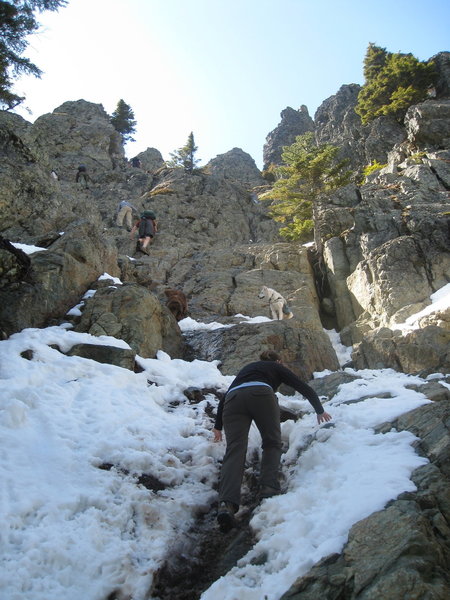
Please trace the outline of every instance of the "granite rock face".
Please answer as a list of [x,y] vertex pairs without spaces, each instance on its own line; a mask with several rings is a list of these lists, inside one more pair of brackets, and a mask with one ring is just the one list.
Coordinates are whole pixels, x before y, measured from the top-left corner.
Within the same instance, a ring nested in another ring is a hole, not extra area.
[[[394,147],[389,154],[388,166],[369,177],[362,186],[350,185],[340,190],[318,206],[316,225],[324,242],[324,257],[331,298],[335,307],[338,327],[346,344],[362,344],[355,356],[355,363],[359,368],[383,365],[410,372],[436,368],[445,372],[450,366],[446,346],[449,328],[447,309],[435,312],[433,323],[421,317],[414,327],[427,328],[427,333],[406,331],[402,323],[432,304],[430,297],[450,282],[449,194],[448,128],[442,124],[448,120],[448,101],[428,101],[410,108],[405,119],[408,140]],[[387,336],[385,328],[389,328],[392,335]],[[405,332],[399,339],[400,330]]]
[[281,121],[277,127],[271,132],[267,136],[263,151],[264,169],[267,169],[271,164],[278,165],[282,164],[281,156],[283,147],[288,146],[295,142],[295,138],[298,136],[314,130],[314,123],[308,112],[307,107],[303,105],[297,110],[288,107],[281,112]]
[[[337,368],[336,355],[321,325],[313,274],[305,249],[280,242],[277,224],[269,218],[265,207],[258,202],[255,191],[264,181],[252,158],[237,147],[209,162],[205,170],[189,175],[182,170],[165,167],[157,150],[151,148],[139,155],[141,168],[132,168],[114,146],[115,134],[101,105],[79,101],[65,103],[51,114],[42,117],[33,125],[6,115],[4,122],[6,131],[17,130],[14,145],[5,141],[6,155],[11,158],[5,169],[12,183],[19,161],[31,182],[44,181],[34,195],[34,206],[39,208],[39,220],[17,219],[16,211],[27,215],[30,208],[26,199],[9,190],[10,205],[0,225],[3,236],[13,241],[37,245],[42,251],[30,255],[30,266],[26,274],[11,254],[2,250],[7,266],[0,295],[8,301],[0,312],[6,336],[28,325],[37,326],[67,318],[66,314],[88,290],[97,289],[99,276],[120,277],[125,286],[98,289],[93,297],[82,302],[80,319],[73,319],[76,329],[98,335],[114,335],[126,341],[137,354],[155,357],[158,347],[177,357],[183,353],[179,327],[165,307],[164,288],[178,289],[187,296],[190,316],[202,320],[223,320],[226,324],[237,312],[249,317],[270,316],[269,309],[256,297],[262,284],[278,288],[288,298],[296,318],[277,325],[277,334],[265,324],[249,326],[245,334],[246,344],[240,345],[235,332],[233,345],[242,347],[241,353],[233,351],[226,328],[215,334],[216,339],[222,335],[220,359],[229,370],[238,368],[240,361],[259,356],[261,349],[275,345],[298,372],[302,369],[309,378],[317,368]],[[118,201],[126,199],[136,208],[134,220],[144,208],[155,211],[159,229],[148,255],[136,252],[136,238],[132,239],[125,226],[116,227],[115,219]],[[80,162],[86,164],[90,178],[88,188],[74,182],[74,171]],[[57,172],[58,180],[51,178],[51,168]],[[307,366],[301,366],[307,356]]]
[[120,135],[109,122],[109,117],[101,105],[88,102],[83,100],[65,102],[51,113],[38,118],[32,126],[32,142],[34,147],[41,148],[47,153],[50,168],[55,170],[60,177],[64,179],[74,177],[80,164],[84,164],[90,174],[94,179],[124,163],[124,152]]
[[265,182],[253,158],[248,154],[239,148],[234,148],[227,153],[219,155],[208,162],[207,169],[213,176],[240,183],[244,186],[250,189],[254,187],[263,185]]

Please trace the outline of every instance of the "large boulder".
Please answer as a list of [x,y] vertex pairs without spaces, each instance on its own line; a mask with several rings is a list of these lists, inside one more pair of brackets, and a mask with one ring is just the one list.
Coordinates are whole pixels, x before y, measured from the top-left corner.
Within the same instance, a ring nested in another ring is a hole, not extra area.
[[141,163],[141,169],[148,173],[153,173],[165,165],[165,162],[160,151],[155,148],[148,148],[143,152],[139,153],[137,156]]
[[352,354],[352,360],[355,368],[360,369],[368,368],[372,369],[385,368],[391,368],[408,373],[414,373],[429,374],[433,372],[439,372],[446,373],[450,372],[450,308],[440,314],[439,325],[428,325],[403,335],[397,330],[392,330],[388,328],[380,328],[367,332]]
[[189,360],[195,357],[204,360],[219,360],[222,373],[229,375],[235,375],[246,363],[258,360],[262,351],[270,349],[276,351],[281,355],[283,363],[306,381],[312,379],[314,372],[327,369],[335,370],[340,367],[329,339],[323,330],[315,331],[303,327],[297,323],[282,321],[272,321],[267,323],[251,324],[241,323],[231,327],[202,332],[192,332],[186,336],[187,350],[185,355]]
[[407,133],[408,141],[419,149],[445,149],[449,147],[450,143],[450,100],[429,100],[419,104],[415,105],[409,108],[405,117],[405,124]]
[[[30,255],[30,265],[25,278],[18,271],[16,279],[12,282],[10,270],[8,282],[0,288],[0,315],[1,329],[8,335],[28,327],[40,327],[56,320],[62,320],[67,311],[75,305],[89,288],[91,283],[106,271],[116,277],[119,273],[116,247],[107,241],[93,224],[81,223],[64,233],[44,251],[39,251]],[[0,253],[0,265],[2,259]]]
[[170,311],[160,303],[157,297],[144,287],[131,283],[118,286],[113,285],[101,288],[90,298],[86,302],[80,321],[75,327],[75,331],[86,332],[96,336],[107,335],[121,339],[128,343],[134,352],[144,358],[154,358],[158,350],[162,349],[174,358],[180,357],[182,353],[182,340],[181,333],[175,319]]
[[409,236],[402,236],[381,245],[371,252],[369,258],[360,262],[357,267],[347,278],[347,282],[355,314],[359,316],[364,311],[370,314],[374,321],[379,321],[379,325],[387,325],[393,318],[395,322],[397,312],[401,310],[404,316],[410,316],[404,312],[405,306],[411,306],[411,315],[418,310],[434,291],[430,286],[426,265],[414,242],[413,238]]

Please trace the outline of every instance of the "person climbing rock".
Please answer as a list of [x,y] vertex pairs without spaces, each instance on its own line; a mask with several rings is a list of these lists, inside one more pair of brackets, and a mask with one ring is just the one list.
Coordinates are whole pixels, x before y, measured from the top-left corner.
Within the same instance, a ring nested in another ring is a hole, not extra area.
[[260,475],[260,499],[268,498],[280,493],[278,474],[281,452],[280,410],[275,392],[282,383],[290,386],[303,395],[312,405],[317,415],[318,424],[332,420],[331,415],[325,412],[319,398],[313,389],[282,364],[280,356],[275,351],[265,351],[260,356],[260,360],[246,365],[239,371],[219,405],[213,431],[215,442],[222,441],[222,427],[224,428],[226,439],[226,450],[221,469],[219,485],[219,505],[217,520],[222,531],[226,532],[236,525],[235,516],[240,504],[240,494],[247,450],[250,425],[254,421],[261,435],[262,441],[262,455]]
[[135,224],[132,229],[130,234],[130,238],[133,239],[134,234],[138,229],[139,235],[136,248],[136,252],[141,252],[148,255],[147,246],[151,244],[157,231],[157,226],[156,217],[153,211],[149,210],[145,210],[141,215],[139,220]]
[[79,165],[77,171],[75,179],[76,183],[81,182],[81,180],[83,180],[86,188],[88,189],[88,183],[90,179],[89,175],[88,175],[86,166],[84,165]]
[[118,205],[116,213],[116,225],[122,228],[124,220],[128,231],[131,231],[132,227],[132,215],[133,211],[138,215],[138,211],[129,201],[122,200]]

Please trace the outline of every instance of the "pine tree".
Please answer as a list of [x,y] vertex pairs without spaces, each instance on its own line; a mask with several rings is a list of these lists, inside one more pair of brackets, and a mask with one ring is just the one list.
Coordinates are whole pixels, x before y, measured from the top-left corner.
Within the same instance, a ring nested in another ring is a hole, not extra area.
[[11,91],[14,79],[23,74],[31,74],[37,77],[42,76],[42,71],[28,59],[22,56],[28,45],[27,36],[37,30],[39,26],[34,13],[46,10],[54,11],[66,4],[68,0],[12,0],[8,1],[0,0],[0,106],[10,110],[22,102],[24,97],[19,96]]
[[411,54],[393,53],[388,53],[385,49],[369,44],[364,63],[365,84],[359,92],[357,105],[355,109],[356,113],[360,115],[363,125],[382,115],[391,115],[401,123],[410,105],[426,100],[428,88],[434,84],[436,77],[434,63],[421,62]]
[[364,67],[363,72],[366,82],[373,80],[384,67],[386,63],[386,61],[388,54],[385,48],[379,47],[372,43],[369,43],[364,61]]
[[181,148],[170,154],[171,159],[168,163],[168,166],[177,168],[178,167],[182,167],[188,173],[192,174],[199,160],[195,158],[195,154],[198,148],[195,144],[193,132],[191,132],[188,137],[187,143]]
[[272,190],[261,198],[273,201],[269,211],[276,221],[287,224],[279,230],[281,235],[292,240],[308,241],[312,239],[314,227],[313,216],[315,204],[321,196],[346,184],[349,180],[350,172],[345,170],[346,161],[338,160],[337,156],[339,148],[330,144],[316,145],[314,133],[310,132],[296,137],[296,141],[290,146],[283,148],[282,159],[284,164],[276,170],[278,178]]
[[123,142],[134,141],[132,135],[136,130],[136,122],[134,119],[134,113],[130,106],[121,99],[120,99],[115,110],[110,118],[110,122],[119,133],[121,133]]

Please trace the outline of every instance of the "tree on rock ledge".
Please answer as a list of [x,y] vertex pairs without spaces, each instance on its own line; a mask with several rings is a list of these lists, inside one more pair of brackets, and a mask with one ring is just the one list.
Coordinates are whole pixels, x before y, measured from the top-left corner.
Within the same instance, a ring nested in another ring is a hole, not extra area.
[[186,172],[192,174],[196,165],[200,161],[195,158],[195,154],[198,149],[199,148],[195,145],[193,132],[192,131],[188,137],[187,144],[173,153],[170,153],[171,160],[167,164],[171,167],[183,167]]
[[371,43],[368,47],[364,61],[364,69],[365,83],[359,94],[355,112],[360,115],[363,125],[382,115],[391,115],[401,123],[409,106],[421,102],[426,99],[428,90],[435,82],[436,76],[434,64],[421,62],[411,54],[393,53],[387,52],[385,48],[378,47]]
[[14,79],[23,74],[30,74],[40,77],[42,72],[36,65],[22,55],[28,45],[27,36],[37,30],[39,26],[34,14],[37,11],[49,10],[54,11],[66,4],[68,0],[12,0],[8,1],[0,0],[0,108],[12,109],[21,103],[25,98],[17,95],[11,91]]
[[315,205],[320,197],[349,183],[350,173],[346,168],[347,161],[338,159],[339,148],[330,144],[316,144],[314,133],[309,132],[296,137],[296,141],[290,146],[283,147],[282,159],[284,164],[276,169],[277,179],[272,189],[264,194],[260,199],[272,201],[270,208],[270,214],[275,220],[286,225],[280,229],[280,234],[289,240],[308,241],[312,240],[314,236],[314,215]]
[[132,135],[136,130],[136,122],[134,119],[134,113],[130,106],[121,99],[120,99],[115,110],[110,118],[110,122],[119,133],[121,133],[123,142],[134,141]]

